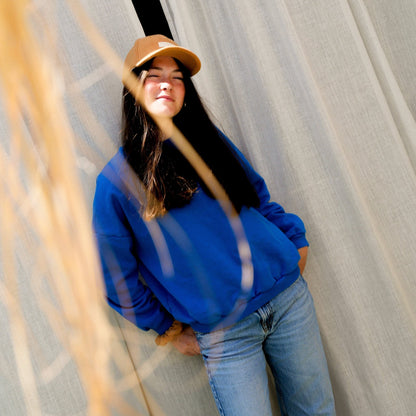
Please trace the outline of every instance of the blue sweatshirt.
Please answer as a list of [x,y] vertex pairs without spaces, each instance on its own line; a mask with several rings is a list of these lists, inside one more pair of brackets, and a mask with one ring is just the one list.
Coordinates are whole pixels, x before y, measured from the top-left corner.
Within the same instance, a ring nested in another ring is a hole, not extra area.
[[[264,180],[255,171],[241,153],[232,145],[258,194],[260,201],[259,208],[243,207],[236,224],[242,226],[244,238],[251,250],[246,250],[217,200],[210,197],[199,187],[188,205],[172,209],[164,216],[145,222],[139,214],[140,204],[132,174],[121,148],[98,176],[93,207],[93,224],[100,254],[108,301],[114,309],[143,330],[152,329],[161,334],[168,330],[174,319],[190,325],[197,332],[208,332],[230,324],[249,315],[291,285],[299,275],[298,262],[300,258],[297,249],[308,245],[303,222],[294,214],[286,213],[279,204],[269,201],[270,196]],[[240,255],[241,250],[251,258],[251,262],[243,269]]]

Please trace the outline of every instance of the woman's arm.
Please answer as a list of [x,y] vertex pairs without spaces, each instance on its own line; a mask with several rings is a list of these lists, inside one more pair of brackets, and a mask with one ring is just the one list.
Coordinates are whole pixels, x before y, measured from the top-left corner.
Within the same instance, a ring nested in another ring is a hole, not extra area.
[[144,330],[152,329],[162,335],[172,324],[173,318],[161,304],[150,289],[140,281],[135,237],[130,229],[123,209],[128,203],[126,196],[110,181],[101,174],[97,180],[97,184],[93,207],[93,224],[102,267],[107,299],[110,306],[135,325]]
[[223,138],[227,141],[238,157],[248,177],[248,178],[255,188],[260,200],[260,206],[257,208],[260,213],[279,228],[292,241],[298,250],[299,249],[308,246],[309,244],[305,236],[306,231],[302,220],[297,215],[285,212],[282,206],[277,203],[270,200],[270,193],[264,180],[254,169],[248,161],[235,145],[220,131],[219,131]]

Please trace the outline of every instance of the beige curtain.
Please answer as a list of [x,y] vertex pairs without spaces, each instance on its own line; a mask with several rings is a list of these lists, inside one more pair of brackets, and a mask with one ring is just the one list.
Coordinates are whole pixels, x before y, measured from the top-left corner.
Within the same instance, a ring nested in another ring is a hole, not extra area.
[[416,123],[416,5],[415,1],[329,0],[304,1],[300,0],[241,0],[237,2],[169,0],[162,3],[178,41],[198,52],[204,65],[197,79],[198,86],[221,126],[242,149],[267,180],[273,197],[305,220],[311,245],[310,256],[305,275],[314,296],[328,359],[339,415],[415,415],[416,357]]
[[[217,123],[236,143],[266,179],[273,198],[305,220],[312,249],[305,275],[315,300],[336,398],[338,416],[414,415],[416,375],[416,313],[415,309],[416,231],[416,53],[416,5],[414,1],[364,0],[289,0],[165,0],[161,2],[176,40],[198,53],[204,65],[194,81]],[[68,115],[78,137],[77,161],[87,203],[91,205],[97,173],[118,147],[121,88],[119,79],[92,46],[65,0],[32,2],[41,18],[36,23],[49,26],[61,47],[59,71],[63,72]],[[154,348],[154,334],[141,332],[109,309],[116,336],[121,338],[136,379],[120,391],[139,415],[202,416],[217,415],[201,359],[184,357],[170,348]],[[42,415],[85,415],[86,400],[74,361],[61,346],[35,300],[44,293],[30,285],[34,254],[40,249],[28,235],[29,252],[19,253],[18,266],[22,308],[31,331],[32,357]],[[126,54],[134,39],[144,34],[129,0],[79,1],[121,58]],[[10,416],[29,414],[15,363],[19,358],[11,348],[6,306],[0,297],[1,346],[0,363],[0,414]],[[0,144],[7,149],[9,131],[1,113]]]

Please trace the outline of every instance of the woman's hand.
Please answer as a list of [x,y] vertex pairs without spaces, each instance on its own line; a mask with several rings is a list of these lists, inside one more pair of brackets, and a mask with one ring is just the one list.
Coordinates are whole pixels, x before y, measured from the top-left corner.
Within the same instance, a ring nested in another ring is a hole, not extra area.
[[306,265],[308,250],[308,246],[306,246],[299,249],[298,248],[299,255],[300,253],[301,258],[298,263],[298,265],[300,269],[300,273],[303,274]]
[[187,327],[186,329],[173,340],[171,342],[176,349],[180,352],[185,355],[192,356],[200,354],[200,349],[194,332],[191,327]]

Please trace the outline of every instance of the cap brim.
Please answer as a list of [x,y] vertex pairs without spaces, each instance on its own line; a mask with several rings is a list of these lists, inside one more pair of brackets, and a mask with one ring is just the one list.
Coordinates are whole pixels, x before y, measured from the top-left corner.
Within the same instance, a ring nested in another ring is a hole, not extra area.
[[157,50],[145,56],[140,60],[132,65],[131,69],[138,67],[142,65],[155,57],[160,56],[167,56],[175,58],[179,60],[189,71],[191,76],[196,74],[201,68],[201,63],[198,57],[194,53],[187,49],[179,46],[169,46]]

